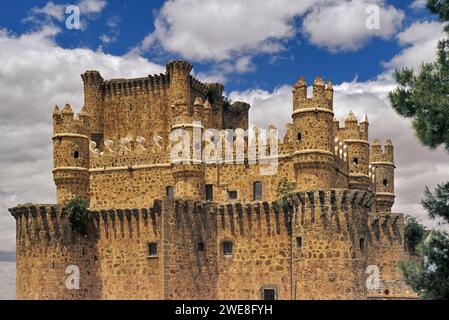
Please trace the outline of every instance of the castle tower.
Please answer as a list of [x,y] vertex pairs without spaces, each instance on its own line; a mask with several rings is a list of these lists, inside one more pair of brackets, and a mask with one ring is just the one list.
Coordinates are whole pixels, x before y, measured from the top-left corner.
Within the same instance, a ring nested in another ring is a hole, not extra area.
[[191,78],[190,73],[192,69],[192,65],[183,61],[173,61],[167,65],[167,71],[170,81],[170,100],[173,105],[173,115],[171,132],[171,136],[174,141],[178,141],[174,146],[182,147],[182,151],[176,152],[171,152],[171,158],[173,169],[175,196],[191,199],[199,200],[203,200],[205,175],[205,166],[201,159],[203,126],[199,120],[200,112],[202,115],[204,108],[199,100],[195,101],[192,106],[191,97]]
[[58,205],[62,205],[71,200],[80,197],[88,201],[89,199],[89,167],[90,121],[90,116],[84,106],[81,112],[74,119],[74,114],[70,105],[66,105],[62,111],[56,105],[53,115],[53,120],[54,134],[53,138],[54,160],[54,169],[53,171],[54,179],[57,189],[57,201]]
[[376,139],[373,143],[371,151],[370,162],[373,171],[374,189],[376,195],[375,208],[376,212],[391,212],[392,207],[395,199],[394,188],[394,172],[395,168],[394,159],[394,149],[391,140],[387,140],[385,145],[384,152],[382,152],[382,147],[379,140]]
[[300,192],[290,195],[294,206],[292,221],[292,278],[294,300],[329,299],[339,299],[348,300],[366,298],[366,271],[368,250],[365,246],[365,241],[369,235],[366,227],[368,214],[371,204],[372,193],[368,191],[340,189],[336,190]]
[[355,189],[368,190],[371,186],[371,181],[369,175],[369,163],[370,149],[368,140],[368,128],[369,124],[367,118],[359,125],[358,121],[351,110],[348,117],[345,121],[345,143],[348,147],[349,169],[349,189]]
[[323,189],[327,189],[332,188],[335,173],[334,166],[334,137],[333,130],[334,122],[333,103],[332,99],[333,95],[333,91],[331,82],[326,89],[323,79],[317,77],[314,82],[313,87],[313,96],[307,99],[307,85],[304,78],[299,79],[293,90],[293,102],[294,106],[293,115],[293,121],[294,135],[297,142],[297,146],[295,154],[295,173],[299,191]]
[[209,92],[208,99],[212,106],[213,117],[211,119],[211,123],[209,127],[219,129],[227,129],[223,128],[224,120],[225,120],[224,116],[223,103],[224,103],[223,98],[224,86],[219,83],[209,83],[205,85],[207,85]]
[[81,75],[84,85],[84,106],[90,114],[91,118],[91,128],[92,140],[96,142],[98,147],[102,145],[104,128],[104,99],[102,85],[103,87],[104,80],[101,75],[99,71],[88,71]]
[[203,119],[204,125],[206,128],[210,128],[212,124],[212,107],[208,99],[207,98],[204,102],[204,107],[203,105],[204,113],[204,117]]

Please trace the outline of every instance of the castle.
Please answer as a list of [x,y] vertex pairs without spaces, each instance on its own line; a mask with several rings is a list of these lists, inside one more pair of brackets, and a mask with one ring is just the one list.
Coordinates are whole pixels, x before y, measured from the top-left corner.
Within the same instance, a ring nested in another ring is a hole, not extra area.
[[[383,148],[377,139],[370,147],[368,140],[369,123],[367,118],[360,123],[351,112],[342,127],[333,116],[333,86],[317,76],[313,84],[313,95],[308,98],[306,81],[302,78],[293,86],[293,122],[288,124],[285,136],[279,140],[272,125],[264,140],[256,129],[253,136],[247,134],[249,105],[243,102],[231,102],[224,97],[222,84],[203,83],[191,76],[192,65],[183,61],[172,61],[167,66],[166,73],[143,78],[106,80],[95,70],[83,74],[85,104],[76,117],[70,106],[56,107],[53,114],[54,178],[57,189],[57,205],[26,204],[10,210],[17,224],[17,299],[369,299],[405,299],[417,297],[401,280],[396,263],[408,257],[404,247],[404,216],[391,212],[394,201],[394,160],[392,143],[388,140]],[[69,221],[70,211],[64,207],[69,201],[82,197],[90,207],[85,214],[89,223],[87,235],[81,235],[73,231]],[[70,265],[79,268],[79,288],[70,288],[66,284]],[[194,143],[192,136],[208,132],[210,127],[220,134],[209,142]],[[213,153],[218,160],[206,162],[195,150],[204,150],[208,146],[217,147]],[[188,150],[177,160],[173,159],[173,149],[177,138]],[[284,195],[278,190],[282,180],[295,188]],[[275,162],[275,174],[266,174],[262,169]],[[188,134],[173,138],[173,133],[179,130]]]

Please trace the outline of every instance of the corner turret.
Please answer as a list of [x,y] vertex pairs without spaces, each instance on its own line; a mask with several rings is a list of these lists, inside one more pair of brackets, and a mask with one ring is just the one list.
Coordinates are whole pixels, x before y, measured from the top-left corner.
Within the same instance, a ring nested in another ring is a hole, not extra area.
[[335,180],[334,157],[334,117],[332,100],[327,99],[333,97],[329,94],[333,88],[330,86],[327,97],[324,80],[320,77],[316,77],[313,86],[313,96],[308,99],[306,84],[304,78],[300,78],[293,90],[294,108],[292,117],[293,121],[294,135],[296,139],[295,169],[299,191],[305,191],[301,188],[306,188],[310,190],[323,189],[328,189],[332,187]]
[[394,158],[394,148],[391,140],[387,140],[384,148],[384,152],[382,151],[382,147],[379,140],[375,139],[371,148],[370,163],[374,177],[373,176],[374,190],[376,194],[375,209],[376,212],[391,212],[392,207],[395,199],[394,186],[394,173],[395,169]]
[[182,146],[182,153],[175,153],[176,147],[175,145],[171,151],[172,171],[176,197],[180,197],[197,200],[203,200],[203,194],[205,174],[205,166],[201,159],[202,142],[201,142],[204,129],[201,121],[204,108],[202,102],[199,98],[191,102],[191,78],[190,73],[193,67],[188,62],[182,61],[172,61],[167,66],[167,71],[170,81],[170,97],[173,107],[174,115],[172,121],[172,127],[170,137],[178,146]]
[[174,115],[172,122],[175,125],[192,122],[192,110],[190,94],[191,90],[191,79],[190,74],[193,67],[190,63],[183,61],[173,61],[166,65],[166,71],[170,81],[170,103],[173,107]]
[[368,138],[367,125],[363,122],[359,124],[358,120],[353,112],[351,110],[348,116],[345,120],[345,126],[337,129],[336,134],[338,140],[343,142],[347,147],[347,153],[349,165],[349,189],[371,190],[371,180],[369,175],[370,149]]
[[91,117],[91,126],[90,130],[92,134],[92,139],[99,145],[101,144],[103,139],[104,125],[104,89],[103,91],[104,80],[101,75],[99,71],[88,71],[81,75],[84,85],[84,106],[88,111]]
[[53,126],[54,134],[53,138],[54,160],[54,169],[53,171],[54,179],[57,189],[57,199],[58,205],[62,205],[71,200],[79,197],[89,201],[89,165],[90,155],[89,151],[90,137],[90,122],[91,118],[84,106],[80,113],[74,117],[74,113],[70,105],[67,104],[61,112],[59,106],[56,106],[53,113]]

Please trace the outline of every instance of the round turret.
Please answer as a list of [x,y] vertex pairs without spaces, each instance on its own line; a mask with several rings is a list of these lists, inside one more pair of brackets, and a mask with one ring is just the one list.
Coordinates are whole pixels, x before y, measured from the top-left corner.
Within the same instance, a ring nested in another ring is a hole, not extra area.
[[335,180],[334,157],[334,115],[331,102],[326,99],[325,92],[325,84],[322,78],[317,77],[314,82],[313,91],[314,93],[312,98],[304,97],[306,85],[304,79],[300,78],[293,91],[294,107],[293,118],[294,136],[296,141],[295,164],[295,170],[297,179],[297,183],[299,190],[306,190],[327,189],[331,188]]
[[53,171],[54,179],[57,189],[57,200],[58,204],[62,205],[75,198],[82,198],[89,201],[89,167],[90,121],[90,117],[85,107],[75,119],[71,106],[67,104],[61,112],[57,106],[53,114],[54,124],[53,148],[54,150],[54,169]]
[[375,140],[371,149],[370,164],[372,168],[373,176],[374,189],[376,193],[375,210],[378,212],[391,212],[391,210],[395,200],[394,187],[395,182],[394,177],[395,166],[394,161],[394,149],[391,140],[387,140],[385,145],[384,152],[382,152],[382,147],[379,140]]

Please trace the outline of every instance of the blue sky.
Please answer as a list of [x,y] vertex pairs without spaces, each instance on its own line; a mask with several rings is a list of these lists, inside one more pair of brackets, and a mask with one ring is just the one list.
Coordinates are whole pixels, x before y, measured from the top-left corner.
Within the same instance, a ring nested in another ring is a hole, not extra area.
[[[392,59],[402,48],[391,33],[388,39],[376,37],[366,40],[366,44],[357,50],[344,50],[340,52],[336,52],[311,44],[305,35],[298,31],[295,36],[284,40],[285,49],[273,55],[269,54],[257,54],[252,57],[253,71],[231,75],[228,79],[227,90],[240,90],[256,87],[271,90],[282,83],[293,83],[300,72],[310,79],[319,74],[336,82],[350,81],[357,77],[358,81],[364,81],[374,78],[385,70],[383,63]],[[81,19],[88,20],[85,30],[65,30],[63,21],[52,20],[56,27],[60,27],[61,31],[55,38],[56,43],[63,48],[85,47],[94,50],[100,49],[107,53],[119,56],[123,55],[139,45],[146,35],[154,31],[154,20],[163,6],[165,1],[123,0],[108,1],[102,11]],[[38,29],[41,25],[34,20],[27,20],[32,14],[32,8],[43,8],[49,2],[43,1],[20,0],[6,5],[6,9],[0,12],[0,26],[16,34],[20,34]],[[405,14],[403,21],[397,31],[405,28],[416,21],[435,20],[427,11],[419,8],[411,8],[410,1],[387,1],[383,5],[391,5]],[[163,64],[170,58],[186,58],[181,53],[162,50],[156,46],[142,54],[149,60]],[[113,32],[108,24],[111,19],[116,21],[118,33],[114,42],[108,44],[100,40],[101,36]],[[197,72],[209,72],[217,61],[212,60],[206,61],[196,59],[195,66]],[[302,17],[298,15],[292,19],[292,24],[299,30],[303,21]],[[71,2],[55,0],[54,5],[64,5]],[[42,14],[39,18],[43,20]]]
[[[304,75],[310,84],[317,75],[333,80],[335,91],[335,114],[343,120],[351,109],[360,120],[366,113],[370,120],[371,138],[392,139],[395,146],[396,166],[396,202],[394,210],[415,216],[430,224],[419,202],[426,185],[432,188],[449,177],[449,156],[441,149],[432,151],[422,146],[415,136],[409,120],[399,117],[392,109],[388,100],[388,92],[396,87],[392,74],[395,69],[409,66],[418,69],[422,63],[434,61],[437,42],[444,37],[441,24],[424,8],[425,1],[379,0],[344,1],[340,0],[177,0],[165,1],[123,0],[82,0],[52,1],[18,0],[4,3],[0,15],[0,153],[0,251],[10,258],[15,249],[15,225],[7,210],[21,203],[55,203],[55,189],[52,177],[51,113],[55,104],[71,103],[75,110],[80,110],[83,102],[81,75],[85,70],[98,69],[105,78],[140,77],[165,71],[164,64],[172,59],[185,59],[193,62],[195,76],[204,81],[220,81],[226,85],[226,92],[234,101],[241,100],[251,103],[250,122],[262,128],[274,123],[281,131],[291,119],[292,102],[291,89],[299,76]],[[68,30],[65,25],[67,6],[74,4],[80,8],[81,30]],[[370,16],[366,9],[374,6],[379,12],[379,28],[370,29],[365,26]],[[10,274],[11,268],[0,267],[0,274]]]

